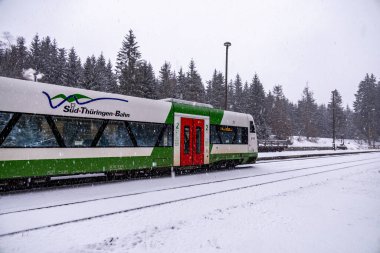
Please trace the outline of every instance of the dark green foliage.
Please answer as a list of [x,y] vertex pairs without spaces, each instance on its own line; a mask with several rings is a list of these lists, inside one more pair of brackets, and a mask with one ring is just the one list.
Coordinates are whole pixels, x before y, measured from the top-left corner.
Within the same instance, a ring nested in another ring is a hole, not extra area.
[[[268,123],[267,123],[269,115],[268,113],[272,108],[273,102],[269,97],[268,106],[266,106],[266,101],[265,92],[262,83],[261,83],[257,74],[255,74],[249,88],[246,92],[248,93],[248,99],[246,108],[246,112],[252,115],[255,120],[257,127],[257,131],[260,139],[263,139],[269,136],[268,129]],[[266,107],[271,107],[269,108]]]
[[120,86],[120,91],[122,94],[136,96],[143,94],[143,89],[140,84],[137,83],[137,74],[139,63],[141,56],[137,43],[136,38],[132,30],[129,30],[129,33],[125,37],[122,43],[122,46],[117,56],[116,68]]
[[0,75],[8,77],[17,78],[23,78],[23,71],[26,67],[27,51],[25,44],[25,39],[22,37],[18,37],[16,41],[16,45],[9,44],[8,47],[5,42],[0,42]]
[[171,72],[171,67],[170,63],[166,62],[165,62],[163,66],[161,68],[159,72],[158,86],[158,90],[157,90],[159,99],[160,98],[172,98],[176,97],[176,91],[177,81],[175,77],[175,74]]
[[243,84],[241,78],[239,74],[237,74],[235,80],[233,84],[234,88],[234,92],[233,107],[234,111],[240,112],[244,112],[243,107],[244,106],[242,102],[241,104],[241,100],[243,93]]
[[[333,126],[333,106],[335,104],[335,127],[336,137],[339,137],[345,134],[346,124],[347,123],[342,102],[342,98],[339,92],[335,89],[331,94],[331,99],[328,105],[328,115],[327,120],[331,129]],[[334,104],[333,103],[333,93],[334,95]]]
[[136,96],[148,98],[152,99],[156,99],[157,97],[157,92],[156,94],[157,88],[156,81],[153,69],[150,63],[148,63],[145,61],[140,61],[137,70],[137,76],[136,80],[139,85],[139,87],[135,92]]
[[104,91],[114,93],[118,93],[117,77],[115,73],[113,72],[113,68],[112,64],[110,60],[108,60],[104,75],[105,82],[103,88],[104,86]]
[[[34,37],[28,49],[25,45],[25,39],[21,37],[14,40],[10,33],[4,33],[0,41],[0,75],[15,78],[26,78],[24,74],[26,69],[32,69],[35,79],[39,76],[38,81],[101,91],[118,93],[154,99],[171,97],[198,102],[206,102],[217,108],[224,109],[225,89],[224,77],[222,73],[214,70],[211,80],[207,81],[207,90],[203,85],[201,77],[196,69],[194,60],[191,60],[186,74],[181,67],[178,73],[172,71],[170,62],[165,62],[161,68],[157,78],[151,64],[142,58],[135,34],[130,30],[125,37],[117,57],[115,73],[110,60],[106,61],[102,53],[98,57],[94,55],[87,57],[83,66],[79,57],[74,48],[67,50],[59,47],[56,41],[48,36],[41,39],[37,33]],[[280,85],[275,86],[273,90],[266,93],[256,73],[251,82],[244,82],[239,75],[228,82],[228,110],[252,114],[257,126],[258,138],[264,139],[272,135],[285,139],[292,135],[304,135],[308,137],[332,137],[332,107],[330,102],[327,107],[323,105],[317,105],[309,88],[305,87],[302,98],[295,104],[291,103],[284,95]],[[373,75],[367,75],[359,85],[354,106],[354,113],[348,106],[343,110],[341,95],[336,91],[337,137],[343,135],[347,138],[365,138],[370,144],[379,139],[380,133],[380,84]]]
[[193,101],[198,102],[205,102],[205,89],[204,87],[200,76],[196,69],[195,65],[194,60],[191,60],[189,65],[189,69],[187,73],[186,72],[186,76],[181,84],[181,90],[182,98],[185,100]]
[[100,90],[100,86],[98,80],[98,76],[96,70],[96,66],[97,62],[95,57],[93,54],[91,57],[87,57],[87,58],[84,64],[83,79],[81,85],[84,89],[87,89]]
[[271,115],[271,122],[270,127],[271,125],[272,134],[276,135],[279,139],[287,139],[292,133],[291,125],[291,121],[289,113],[289,102],[285,97],[283,93],[282,86],[276,85],[273,89],[274,100],[273,103],[273,107]]
[[367,140],[369,145],[376,141],[379,135],[379,121],[377,117],[380,109],[378,100],[380,99],[379,94],[378,87],[375,76],[372,74],[370,75],[366,74],[364,80],[360,82],[358,90],[355,95],[356,99],[354,103],[355,117],[355,123],[361,135]]
[[[332,137],[332,125],[331,121],[331,117],[330,113],[327,108],[326,105],[323,104],[318,106],[316,114],[315,122],[318,130],[318,135],[319,137],[330,138]],[[300,127],[301,128],[302,128],[302,124],[299,123]],[[301,130],[300,133],[296,135],[301,135]]]
[[66,70],[64,73],[64,84],[71,87],[79,87],[82,80],[83,70],[80,58],[78,56],[74,48],[75,47],[72,47],[69,52],[66,66]]
[[302,98],[298,103],[298,112],[301,128],[300,127],[301,133],[301,135],[303,135],[307,137],[308,140],[311,137],[318,137],[319,133],[316,118],[317,120],[317,110],[318,106],[315,102],[312,91],[311,92],[309,88],[307,85],[304,89]]
[[184,99],[184,94],[186,91],[186,77],[184,72],[183,71],[181,67],[178,73],[177,80],[176,98],[183,99]]
[[223,109],[224,107],[224,94],[225,90],[224,79],[223,74],[214,70],[214,72],[211,80],[207,82],[206,97],[207,104],[208,103],[212,105],[216,108]]

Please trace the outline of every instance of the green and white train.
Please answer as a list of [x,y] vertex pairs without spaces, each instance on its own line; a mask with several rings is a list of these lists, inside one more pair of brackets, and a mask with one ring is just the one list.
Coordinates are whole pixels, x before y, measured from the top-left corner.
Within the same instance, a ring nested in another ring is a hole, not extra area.
[[16,179],[49,178],[55,176],[91,173],[109,173],[124,172],[128,170],[171,167],[188,168],[215,166],[224,164],[233,165],[252,163],[256,161],[258,154],[257,138],[253,119],[251,115],[215,109],[210,105],[173,99],[154,100],[101,92],[8,78],[0,77],[0,183]]

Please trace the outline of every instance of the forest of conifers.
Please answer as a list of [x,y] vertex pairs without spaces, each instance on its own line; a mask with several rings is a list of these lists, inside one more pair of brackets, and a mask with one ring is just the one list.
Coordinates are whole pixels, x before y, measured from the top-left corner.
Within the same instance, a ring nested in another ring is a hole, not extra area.
[[[22,79],[33,79],[39,82],[75,87],[154,99],[169,98],[176,98],[193,101],[208,103],[223,110],[225,85],[223,73],[217,70],[213,71],[211,80],[203,81],[197,70],[194,60],[190,60],[188,67],[177,72],[172,70],[170,62],[164,62],[157,75],[149,61],[143,59],[134,33],[131,29],[126,35],[117,56],[115,69],[112,65],[111,60],[107,61],[102,53],[98,56],[88,56],[83,63],[73,46],[71,49],[60,48],[55,39],[52,40],[49,36],[41,38],[36,34],[28,47],[24,37],[13,38],[9,32],[4,32],[0,42],[0,76]],[[318,137],[332,137],[332,112],[335,104],[336,120],[336,136],[353,139],[363,139],[371,144],[380,137],[380,83],[373,74],[363,73],[363,80],[359,82],[355,95],[356,99],[351,107],[342,105],[342,98],[338,90],[325,91],[331,93],[331,101],[327,104],[317,104],[314,99],[312,89],[306,85],[303,91],[302,96],[296,103],[289,101],[285,96],[281,85],[274,86],[272,90],[265,91],[257,73],[252,73],[252,79],[244,82],[238,74],[228,82],[228,110],[252,114],[257,126],[259,139],[265,139],[274,134],[278,139],[285,139],[291,136],[301,135],[311,139]],[[332,100],[333,92],[335,96],[334,104]]]

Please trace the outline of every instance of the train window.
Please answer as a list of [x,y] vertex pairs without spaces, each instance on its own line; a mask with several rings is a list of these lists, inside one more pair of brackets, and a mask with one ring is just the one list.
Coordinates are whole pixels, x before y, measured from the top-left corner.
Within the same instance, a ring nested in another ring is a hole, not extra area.
[[158,146],[162,147],[166,147],[173,146],[173,125],[167,125],[165,130],[159,142]]
[[71,118],[54,117],[54,121],[56,125],[64,140],[66,147],[91,147],[91,144],[95,137],[97,133],[99,128],[102,124],[102,120]]
[[3,142],[2,147],[57,147],[59,146],[49,125],[46,120],[44,116],[23,114],[17,122],[7,137]]
[[244,127],[227,126],[223,126],[211,125],[211,131],[210,136],[212,145],[213,144],[247,144],[248,142],[248,128]]
[[163,124],[145,123],[129,122],[130,127],[133,134],[139,147],[154,147],[158,139],[160,133],[163,126]]
[[248,144],[248,128],[240,127],[236,127],[235,130],[236,135],[235,136],[235,140],[234,138],[233,144]]
[[211,144],[221,144],[221,140],[219,135],[218,134],[217,126],[215,125],[211,125],[210,130],[210,135],[211,141],[210,139]]
[[108,123],[98,143],[97,142],[97,146],[104,147],[132,147],[134,146],[129,135],[126,127],[124,123],[125,122],[118,121],[114,121]]
[[255,133],[255,126],[253,122],[254,121],[250,121],[250,133]]
[[11,118],[13,114],[11,113],[0,112],[0,134],[2,131],[8,123]]
[[218,126],[218,131],[222,141],[222,144],[232,144],[235,136],[235,132],[233,128],[234,127],[224,126]]
[[189,126],[185,126],[184,129],[184,154],[189,154],[190,150],[190,128]]
[[202,130],[201,127],[196,127],[196,153],[199,154],[201,153],[201,134]]

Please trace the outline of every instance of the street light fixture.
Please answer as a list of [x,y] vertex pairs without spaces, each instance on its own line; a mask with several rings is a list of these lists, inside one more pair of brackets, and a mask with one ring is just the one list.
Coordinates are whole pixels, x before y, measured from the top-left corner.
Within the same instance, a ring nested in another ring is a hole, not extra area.
[[227,81],[228,79],[228,49],[231,45],[231,43],[229,42],[225,42],[224,45],[226,48],[226,57],[225,74],[225,104],[224,109],[227,110],[227,101],[228,85]]

